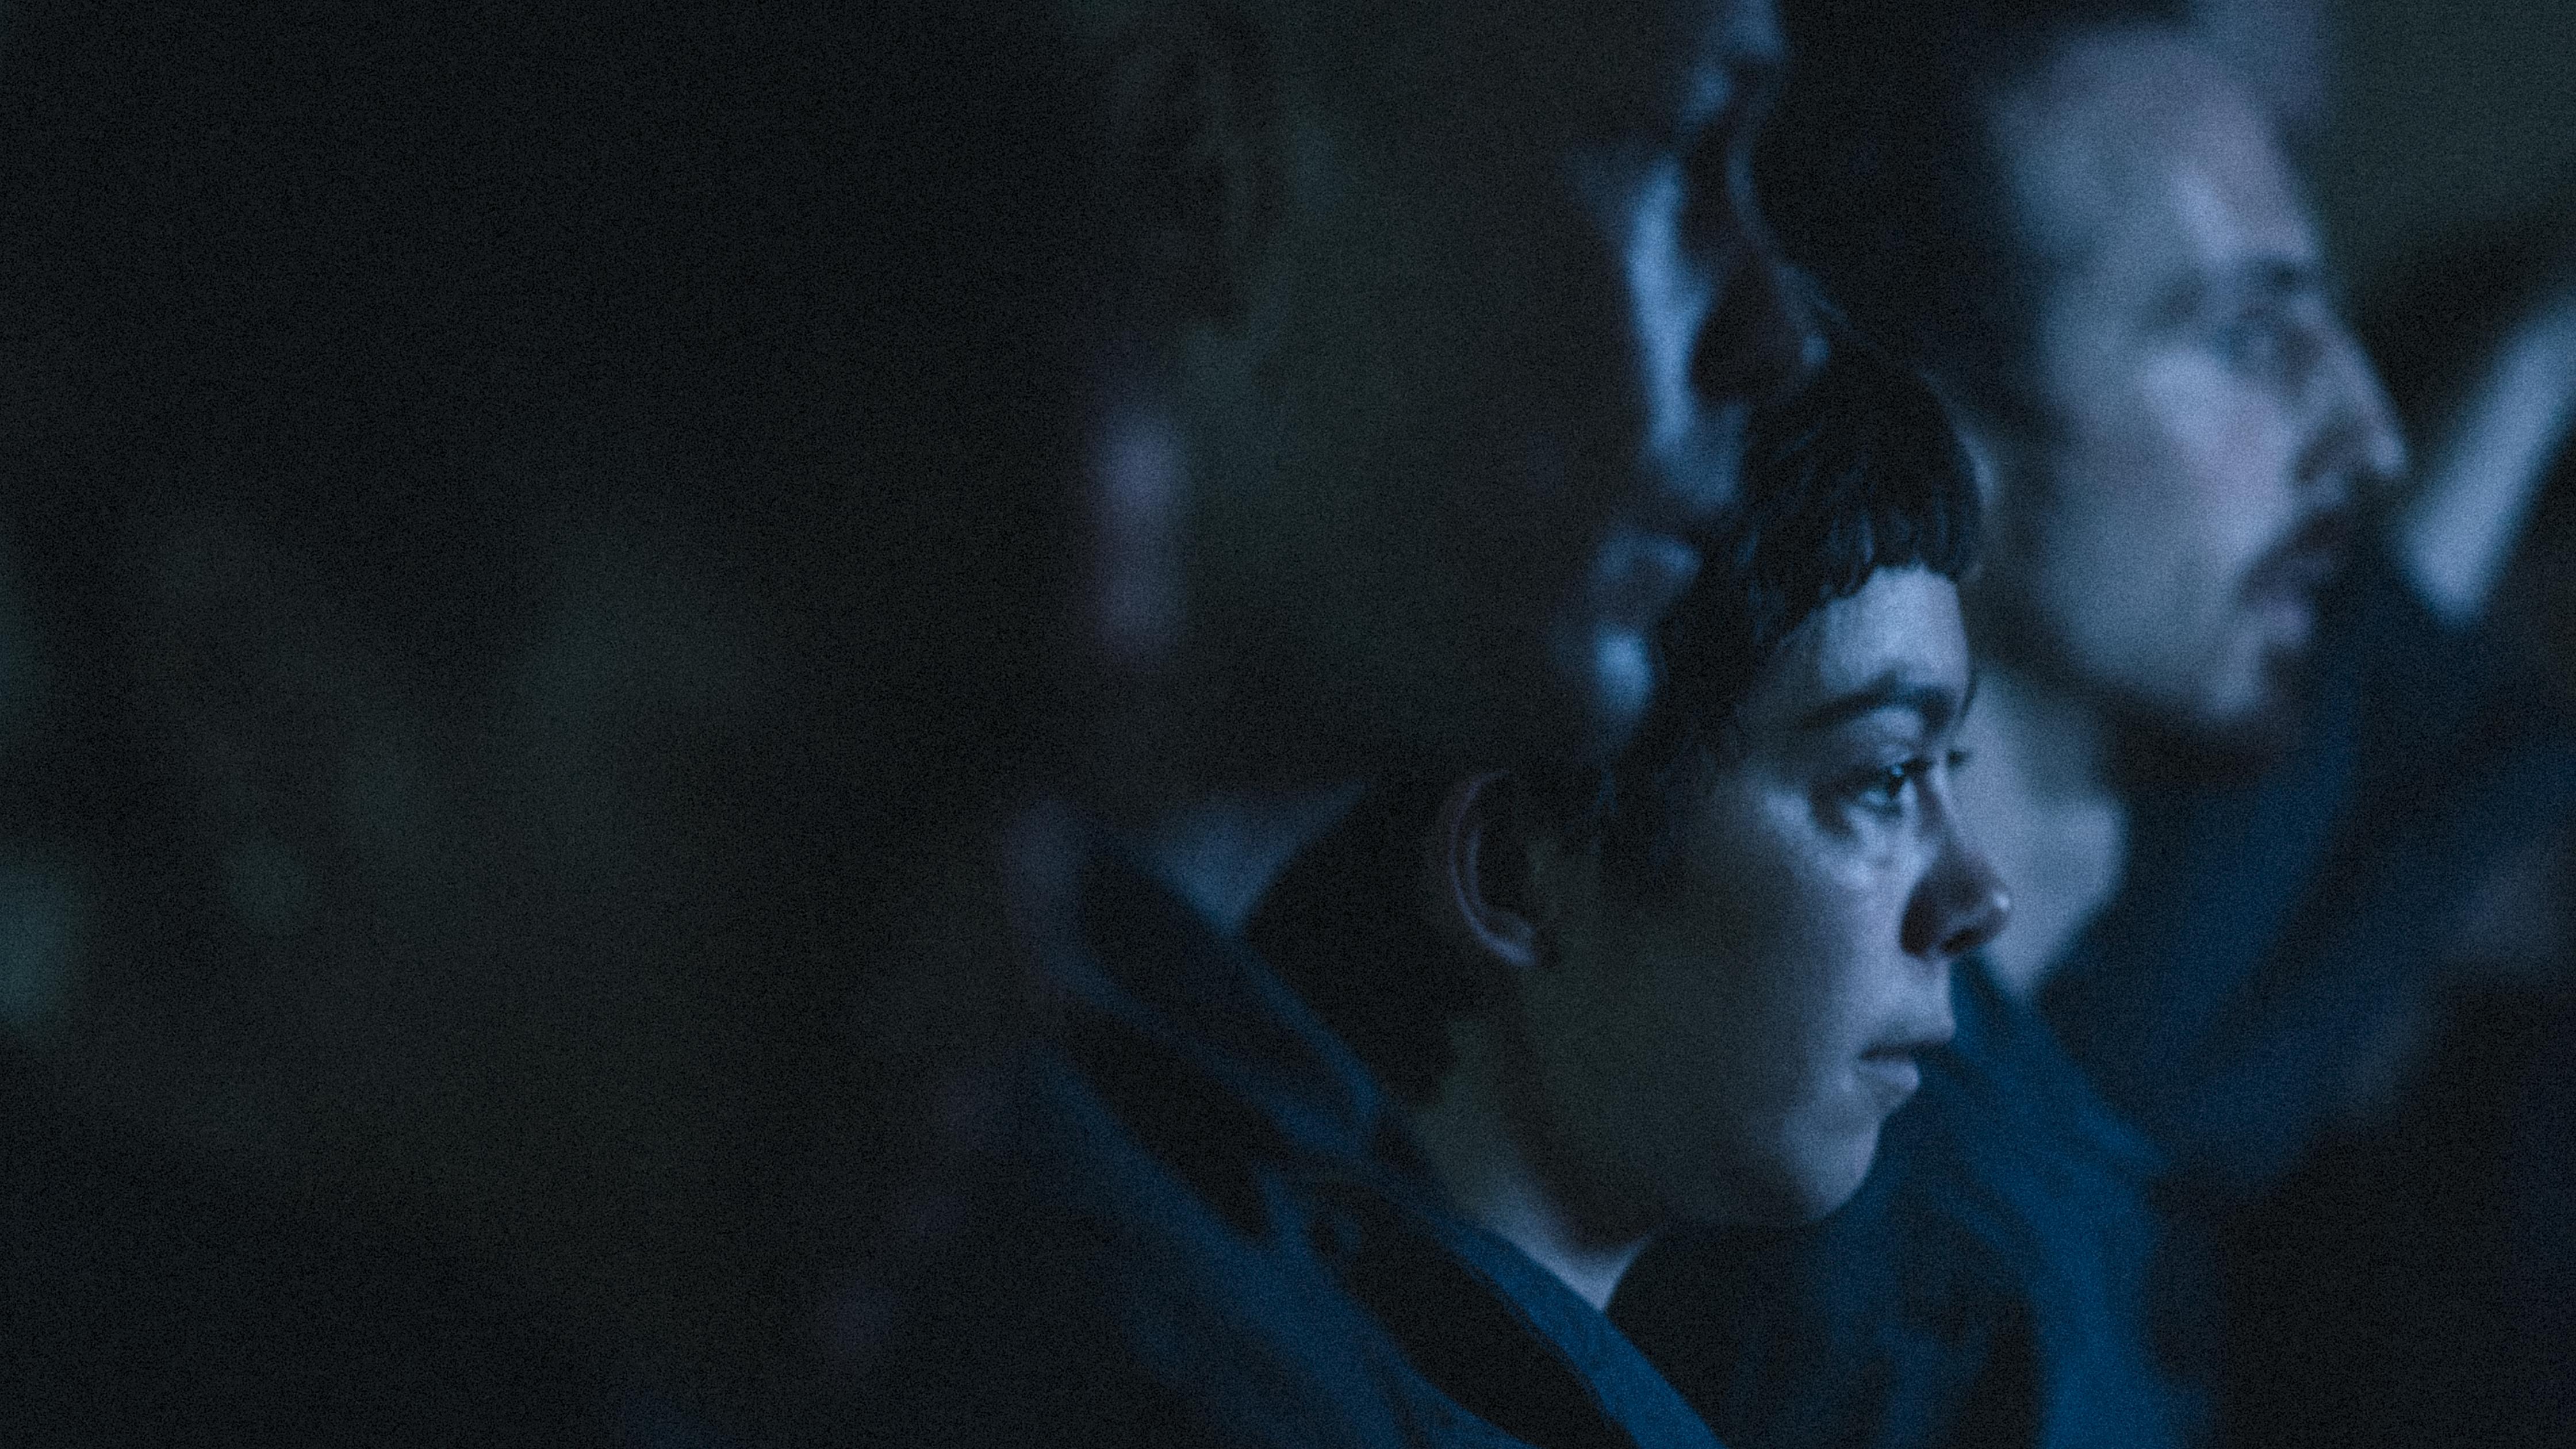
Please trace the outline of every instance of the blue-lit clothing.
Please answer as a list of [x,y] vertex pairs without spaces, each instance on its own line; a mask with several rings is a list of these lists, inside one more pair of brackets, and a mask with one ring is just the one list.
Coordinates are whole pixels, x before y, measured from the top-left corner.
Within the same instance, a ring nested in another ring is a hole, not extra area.
[[1447,1210],[1416,1159],[1393,1108],[1351,1054],[1258,959],[1105,850],[1081,885],[1081,951],[1067,964],[1065,1019],[1033,1063],[1019,1142],[957,1261],[884,1375],[888,1443],[939,1444],[1520,1446],[1715,1449],[1715,1439],[1607,1319],[1518,1251]]
[[2576,803],[2576,736],[2494,639],[2441,625],[2386,563],[2374,557],[2344,583],[2320,648],[2316,694],[2302,742],[2282,764],[2245,786],[2137,791],[2124,889],[2041,993],[2041,1007],[2102,1093],[2155,1139],[2202,1205],[2215,1211],[2257,1194],[2297,1163],[2333,1124],[2350,1082],[2383,1041],[2396,1014],[2419,1007],[2469,894],[2495,866],[2557,826]]
[[2207,1406],[2166,1371],[2154,1342],[2164,1245],[2150,1196],[2162,1165],[2153,1148],[2093,1091],[2033,1010],[2000,992],[1980,959],[1959,964],[1954,1043],[1924,1058],[1921,1091],[1884,1129],[1878,1161],[1852,1201],[1819,1224],[1792,1230],[1702,1230],[1669,1236],[1634,1266],[1612,1307],[1616,1319],[1728,1441],[1768,1449],[1944,1445],[2154,1449],[2193,1441]]

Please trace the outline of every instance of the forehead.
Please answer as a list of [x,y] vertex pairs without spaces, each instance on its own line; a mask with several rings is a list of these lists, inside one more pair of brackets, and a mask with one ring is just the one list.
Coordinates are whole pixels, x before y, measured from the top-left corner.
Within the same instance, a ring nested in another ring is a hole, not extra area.
[[2028,254],[2066,276],[2117,289],[2147,291],[2274,262],[2313,268],[2319,248],[2314,229],[2267,116],[2204,48],[2179,34],[2141,30],[2072,42],[2005,98],[1992,122],[2010,207]]
[[1439,36],[1418,58],[1458,69],[1460,89],[1522,113],[1564,110],[1588,130],[1692,129],[1727,106],[1746,79],[1776,72],[1784,52],[1774,0],[1600,0],[1577,7],[1532,0],[1453,0],[1437,8]]
[[1893,683],[1965,694],[1972,665],[1955,583],[1944,575],[1917,567],[1879,570],[1858,593],[1824,604],[1798,628],[1756,682],[1741,717],[1750,728],[1784,727],[1831,703]]

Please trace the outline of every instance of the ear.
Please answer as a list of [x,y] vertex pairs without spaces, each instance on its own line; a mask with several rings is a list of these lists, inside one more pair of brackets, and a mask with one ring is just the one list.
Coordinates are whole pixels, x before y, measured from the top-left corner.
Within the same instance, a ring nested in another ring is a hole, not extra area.
[[1989,582],[1997,576],[1998,560],[2011,558],[2022,546],[2014,534],[2033,499],[2029,472],[2034,465],[2032,428],[2026,421],[2018,425],[1993,406],[1983,405],[1935,380],[1932,385],[1942,400],[1973,473],[1977,499],[1984,521],[1981,562],[1961,584],[1961,602],[1969,611],[1972,638],[1982,649],[1992,632],[2011,627],[1987,613]]
[[1432,905],[1438,927],[1477,957],[1517,971],[1535,969],[1549,957],[1549,913],[1531,898],[1529,861],[1512,825],[1507,776],[1497,772],[1479,775],[1460,782],[1444,799],[1429,845]]
[[1961,389],[1954,388],[1927,372],[1924,379],[1939,399],[1972,468],[1981,507],[1991,515],[2010,480],[2007,475],[2015,465],[2014,434],[1994,408],[1984,406]]
[[1181,0],[1158,7],[1157,18],[1138,29],[1121,64],[1119,132],[1126,155],[1125,194],[1116,200],[1143,220],[1146,298],[1172,322],[1195,318],[1227,324],[1243,320],[1255,282],[1274,246],[1289,173],[1282,92],[1282,40],[1244,7]]

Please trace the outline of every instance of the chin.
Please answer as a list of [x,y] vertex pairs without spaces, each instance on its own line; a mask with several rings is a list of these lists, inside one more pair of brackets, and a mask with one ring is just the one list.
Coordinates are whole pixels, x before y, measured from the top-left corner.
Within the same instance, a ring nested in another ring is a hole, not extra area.
[[1747,1216],[1753,1224],[1765,1226],[1794,1226],[1814,1222],[1841,1208],[1857,1191],[1875,1159],[1879,1134],[1873,1129],[1854,1143],[1816,1144],[1780,1164],[1769,1176],[1765,1191],[1748,1195]]
[[1550,752],[1592,764],[1607,763],[1631,740],[1652,702],[1659,678],[1650,644],[1642,633],[1592,622],[1559,628],[1551,644],[1551,672],[1569,707],[1567,713],[1580,719],[1571,736]]
[[1836,1212],[1855,1195],[1865,1180],[1876,1155],[1876,1137],[1873,1133],[1869,1143],[1856,1154],[1855,1160],[1834,1171],[1821,1175],[1810,1181],[1799,1221],[1810,1222]]
[[2142,779],[2166,782],[2227,784],[2244,782],[2276,766],[2302,737],[2308,700],[2307,659],[2304,650],[2295,654],[2271,652],[2247,666],[2249,676],[2208,693],[2181,710],[2134,707],[2128,722],[2130,764]]

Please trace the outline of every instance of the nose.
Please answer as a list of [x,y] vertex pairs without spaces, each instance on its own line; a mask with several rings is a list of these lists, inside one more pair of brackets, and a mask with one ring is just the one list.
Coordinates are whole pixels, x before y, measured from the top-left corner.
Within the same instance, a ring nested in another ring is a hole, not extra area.
[[2369,357],[2349,328],[2338,319],[2329,326],[2327,375],[2329,392],[2326,409],[2327,446],[2322,451],[2332,473],[2348,470],[2371,482],[2384,484],[2405,474],[2409,454],[2394,408]]
[[1692,380],[1701,396],[1713,402],[1763,405],[1784,399],[1803,385],[1823,364],[1827,348],[1804,284],[1787,267],[1748,193],[1734,198],[1725,218],[1735,264],[1692,352]]
[[2011,908],[2009,894],[1986,855],[1952,830],[1934,867],[1918,885],[1903,920],[1903,948],[1912,955],[1946,961],[1973,952],[1992,942],[2008,924]]

